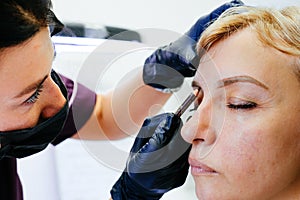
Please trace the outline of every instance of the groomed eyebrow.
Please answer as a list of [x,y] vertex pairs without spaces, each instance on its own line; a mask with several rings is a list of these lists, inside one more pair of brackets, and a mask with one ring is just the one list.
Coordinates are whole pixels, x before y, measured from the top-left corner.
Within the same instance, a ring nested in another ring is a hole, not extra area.
[[217,86],[218,88],[225,87],[232,84],[239,82],[246,82],[254,84],[267,90],[269,90],[269,89],[266,85],[255,79],[249,76],[234,76],[236,77],[231,77],[223,79],[219,81],[218,80]]
[[44,82],[48,77],[49,76],[47,73],[47,75],[43,77],[43,78],[39,80],[34,83],[33,83],[28,86],[17,95],[16,94],[15,98],[19,98],[27,94],[32,93],[38,89],[36,88],[39,88]]
[[[218,88],[225,87],[232,84],[239,82],[246,82],[254,84],[267,90],[269,90],[269,89],[266,85],[255,79],[249,76],[236,76],[234,77],[226,78],[221,80],[217,82],[217,86]],[[191,84],[192,87],[197,87],[201,88],[200,83],[194,80],[193,80]]]

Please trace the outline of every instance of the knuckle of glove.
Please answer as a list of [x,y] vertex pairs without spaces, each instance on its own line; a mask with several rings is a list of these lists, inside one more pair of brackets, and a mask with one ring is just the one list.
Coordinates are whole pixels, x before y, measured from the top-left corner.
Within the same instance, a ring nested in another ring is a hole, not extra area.
[[191,61],[197,56],[194,48],[195,42],[194,40],[193,43],[185,41],[179,39],[179,40],[174,42],[167,46],[162,47],[158,49],[151,55],[147,58],[144,64],[143,75],[144,82],[147,84],[157,88],[177,88],[181,86],[183,82],[184,77],[191,77],[195,75],[196,68]]

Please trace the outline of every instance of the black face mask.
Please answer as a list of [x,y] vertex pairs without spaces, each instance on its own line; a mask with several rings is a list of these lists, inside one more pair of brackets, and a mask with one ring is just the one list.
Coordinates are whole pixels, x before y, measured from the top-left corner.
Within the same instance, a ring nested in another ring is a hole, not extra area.
[[[0,132],[0,160],[4,157],[9,157],[22,158],[36,153],[41,151],[47,147],[50,142],[54,140],[61,130],[63,126],[67,116],[68,112],[68,99],[67,101],[61,110],[51,118],[47,119],[39,124],[32,128],[25,129],[13,131],[8,131]],[[63,83],[58,75],[53,71],[51,73],[51,77],[60,88],[62,92],[67,100],[67,91]]]

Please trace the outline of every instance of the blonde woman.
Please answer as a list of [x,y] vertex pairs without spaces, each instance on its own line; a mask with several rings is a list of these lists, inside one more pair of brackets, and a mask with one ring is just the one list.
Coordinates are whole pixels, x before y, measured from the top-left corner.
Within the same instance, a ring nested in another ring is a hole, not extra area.
[[184,126],[181,133],[186,142],[192,143],[192,147],[189,157],[191,172],[194,178],[196,191],[198,199],[208,200],[265,199],[300,199],[300,91],[300,7],[289,7],[279,10],[264,8],[241,7],[228,10],[203,32],[197,47],[201,60],[193,83],[193,87],[200,87],[202,91],[195,103],[195,112],[192,117]]

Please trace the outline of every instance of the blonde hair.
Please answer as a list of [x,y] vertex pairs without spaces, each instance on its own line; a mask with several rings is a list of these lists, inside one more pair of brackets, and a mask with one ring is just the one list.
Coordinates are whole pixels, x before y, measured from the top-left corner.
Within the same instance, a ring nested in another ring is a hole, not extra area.
[[297,73],[300,81],[300,7],[292,6],[279,10],[271,8],[259,8],[242,6],[229,9],[226,11],[202,33],[201,37],[198,43],[197,50],[198,54],[200,57],[214,45],[217,42],[225,39],[236,32],[245,28],[250,28],[256,32],[259,40],[265,45],[272,47],[283,53],[297,57],[296,58]]

